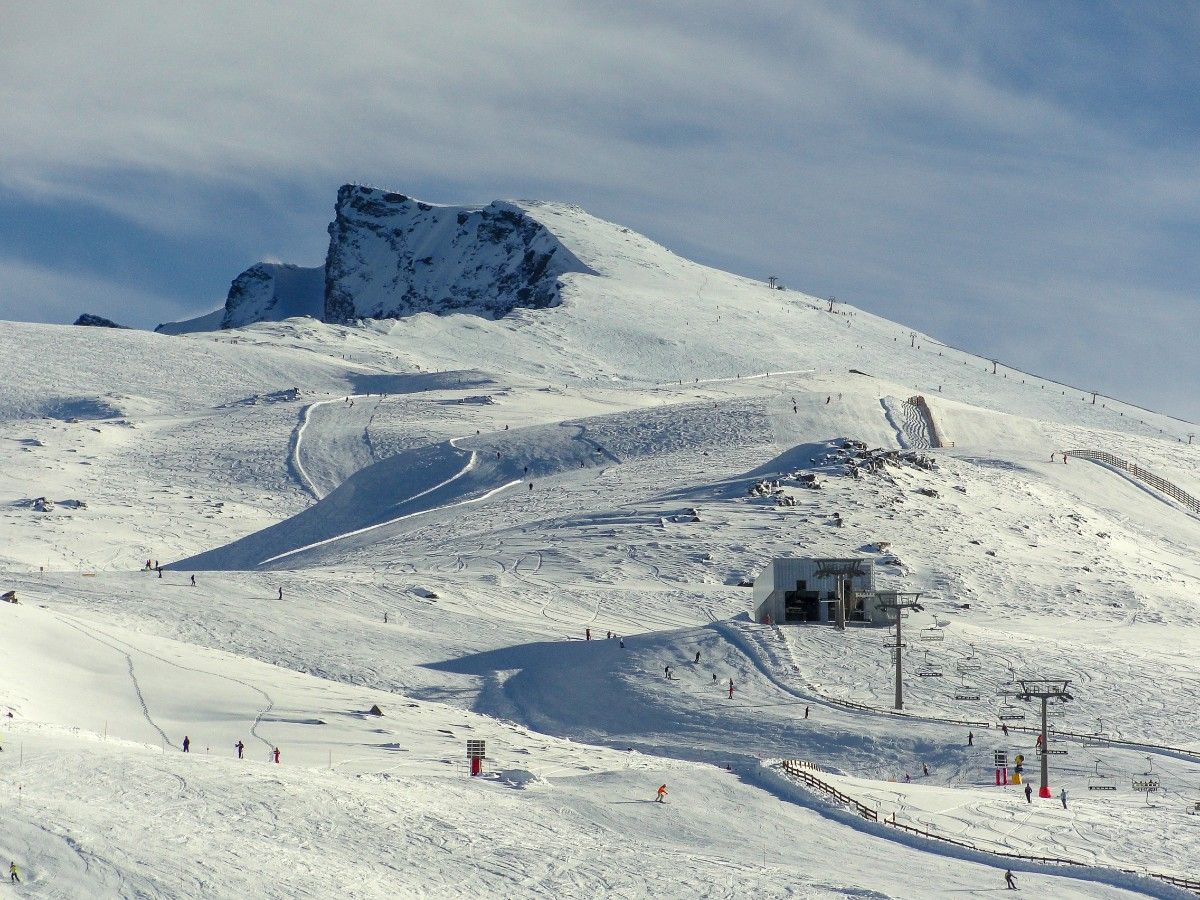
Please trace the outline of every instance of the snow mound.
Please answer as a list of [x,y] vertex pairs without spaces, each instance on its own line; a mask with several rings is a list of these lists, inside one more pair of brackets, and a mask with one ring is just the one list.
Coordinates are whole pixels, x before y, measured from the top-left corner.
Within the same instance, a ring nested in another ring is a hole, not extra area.
[[546,780],[525,769],[502,769],[483,777],[496,780],[505,785],[518,789],[524,789],[532,785],[546,784]]

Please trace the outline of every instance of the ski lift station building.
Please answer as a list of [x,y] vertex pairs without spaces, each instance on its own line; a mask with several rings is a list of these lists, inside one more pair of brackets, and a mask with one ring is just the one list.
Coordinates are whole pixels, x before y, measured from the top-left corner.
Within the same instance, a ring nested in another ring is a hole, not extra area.
[[837,597],[839,573],[847,586],[846,621],[888,625],[885,612],[876,608],[874,600],[875,591],[874,562],[870,557],[854,558],[777,558],[767,565],[755,580],[753,590],[755,621],[780,624],[833,623],[836,617],[835,604]]

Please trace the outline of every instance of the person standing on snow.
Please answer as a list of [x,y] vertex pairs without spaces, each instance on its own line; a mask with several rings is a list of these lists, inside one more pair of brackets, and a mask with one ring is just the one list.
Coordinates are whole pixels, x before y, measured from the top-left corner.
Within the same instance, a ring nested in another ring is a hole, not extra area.
[[186,734],[182,743],[182,748],[184,753],[190,752],[190,739]]
[[1031,804],[1032,788],[1031,784],[1026,783],[1024,791],[1027,801],[1027,803]]
[[237,758],[242,760],[244,751],[244,743],[240,740],[235,744],[235,748],[237,752]]
[[19,878],[18,869],[15,861],[10,861],[10,883],[20,883],[21,879]]
[[665,783],[658,788],[656,798],[656,802],[662,803],[666,801],[664,799],[667,794],[667,788]]
[[731,699],[733,698],[734,690],[734,680],[730,676],[728,687],[728,698]]
[[1006,870],[1004,877],[1006,882],[1006,889],[1013,890],[1017,889],[1014,877],[1011,870]]
[[1065,787],[1060,790],[1059,797],[1062,804],[1063,809],[1066,810],[1068,805],[1068,794]]
[[974,735],[972,731],[969,731],[968,736],[968,746],[973,746]]
[[591,638],[591,632],[590,628],[585,628],[585,640],[590,642]]
[[190,580],[191,586],[196,586],[196,582],[194,574],[190,575]]
[[280,761],[280,750],[276,747],[273,751],[273,760],[277,765]]
[[281,601],[283,600],[283,591],[281,585],[278,589],[278,600]]
[[697,650],[695,656],[695,664],[699,664],[701,657],[701,651]]
[[809,706],[806,705],[805,708],[804,715],[804,719],[808,720],[810,711]]

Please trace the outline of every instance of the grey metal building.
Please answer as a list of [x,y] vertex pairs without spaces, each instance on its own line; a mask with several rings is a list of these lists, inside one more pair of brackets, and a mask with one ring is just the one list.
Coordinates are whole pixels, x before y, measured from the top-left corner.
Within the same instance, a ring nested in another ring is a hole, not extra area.
[[755,580],[753,592],[755,622],[770,621],[777,624],[831,623],[835,621],[839,579],[845,580],[847,595],[845,611],[846,621],[884,625],[889,623],[883,611],[875,608],[874,597],[875,590],[874,561],[868,557],[848,558],[777,558],[767,565]]

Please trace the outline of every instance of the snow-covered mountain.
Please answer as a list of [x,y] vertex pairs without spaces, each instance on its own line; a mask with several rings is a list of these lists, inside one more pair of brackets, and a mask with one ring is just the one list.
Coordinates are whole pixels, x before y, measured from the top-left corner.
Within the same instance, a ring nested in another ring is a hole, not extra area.
[[[981,359],[862,310],[703,267],[623,227],[555,202],[439,208],[371,188],[342,189],[326,268],[261,264],[240,275],[228,304],[188,334],[0,323],[0,354],[20,361],[0,388],[0,577],[19,603],[0,603],[0,798],[0,857],[17,861],[30,896],[953,897],[1000,888],[1010,866],[1022,887],[1056,897],[1182,896],[1163,877],[1196,878],[1200,687],[1200,520],[1179,496],[1200,494],[1195,425]],[[756,623],[750,582],[774,557],[859,557],[882,588],[920,593],[924,610],[905,623],[906,716],[893,714],[888,629]],[[1051,784],[1070,790],[1069,807],[994,785],[995,751],[1034,758],[1033,710],[1014,696],[1020,677],[1070,677],[1073,701],[1053,708]],[[488,742],[484,776],[466,774],[466,739]],[[1148,470],[1173,482],[1172,493],[1136,474]],[[1133,785],[1158,783],[1151,804]]]

